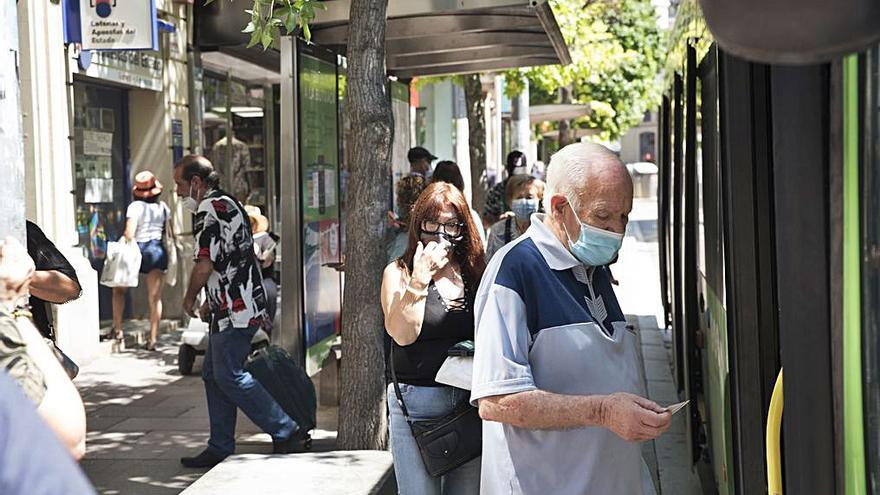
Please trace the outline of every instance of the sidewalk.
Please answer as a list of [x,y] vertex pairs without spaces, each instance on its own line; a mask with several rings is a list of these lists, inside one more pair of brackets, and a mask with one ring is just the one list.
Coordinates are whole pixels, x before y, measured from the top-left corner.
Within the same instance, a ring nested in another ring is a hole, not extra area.
[[[182,468],[179,462],[180,457],[201,451],[207,444],[209,427],[204,390],[200,376],[201,358],[197,359],[194,376],[181,376],[176,367],[178,332],[172,332],[159,336],[159,352],[153,353],[139,349],[130,349],[101,358],[85,367],[75,381],[86,404],[88,425],[87,450],[81,465],[100,494],[177,494],[197,480],[207,471]],[[237,433],[237,453],[271,453],[271,439],[243,415],[239,414]],[[328,451],[335,447],[336,409],[320,408],[318,414],[318,429],[313,434],[315,452]]]
[[[674,415],[671,429],[657,439],[643,444],[643,455],[654,477],[658,495],[702,495],[703,491],[696,473],[692,468],[687,449],[685,414],[683,410]],[[669,405],[680,401],[673,382],[669,357],[670,342],[664,331],[658,329],[654,315],[644,316],[630,316],[626,319],[637,328],[640,339],[640,349],[644,367],[648,396],[652,400],[662,405]]]

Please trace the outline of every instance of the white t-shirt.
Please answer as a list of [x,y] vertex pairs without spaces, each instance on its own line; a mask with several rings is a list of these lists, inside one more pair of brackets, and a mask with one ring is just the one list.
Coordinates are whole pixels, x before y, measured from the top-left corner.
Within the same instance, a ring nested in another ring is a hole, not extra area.
[[126,215],[127,219],[136,219],[137,223],[135,234],[135,240],[138,242],[147,242],[151,240],[161,240],[165,222],[170,216],[170,211],[167,205],[163,202],[151,203],[137,200],[129,204]]

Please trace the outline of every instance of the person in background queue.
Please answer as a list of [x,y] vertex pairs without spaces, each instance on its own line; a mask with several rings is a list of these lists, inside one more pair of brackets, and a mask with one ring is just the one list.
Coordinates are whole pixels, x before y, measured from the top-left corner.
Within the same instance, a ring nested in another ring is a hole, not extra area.
[[430,177],[432,172],[431,165],[438,158],[422,147],[414,147],[409,150],[407,154],[407,158],[410,165],[410,175],[417,175],[427,179]]
[[547,178],[545,201],[547,214],[536,214],[527,232],[493,257],[487,268],[476,299],[476,337],[471,399],[483,419],[483,460],[481,494],[488,495],[509,494],[514,486],[517,493],[535,494],[549,491],[562,495],[603,494],[652,495],[656,492],[638,442],[654,439],[670,428],[671,412],[644,397],[634,334],[628,329],[605,268],[619,250],[632,206],[633,188],[628,170],[612,152],[598,144],[578,143],[564,147],[552,157]]
[[260,266],[263,280],[263,287],[266,295],[267,329],[270,334],[274,327],[274,323],[277,311],[277,305],[278,287],[275,278],[275,270],[274,266],[279,236],[273,232],[269,231],[269,220],[261,211],[259,207],[246,205],[245,209],[248,214],[251,225],[253,238],[255,255]]
[[505,169],[507,177],[502,181],[496,184],[488,191],[483,214],[483,220],[487,226],[491,226],[501,219],[511,209],[505,201],[507,183],[514,175],[528,174],[529,170],[526,157],[523,152],[515,150],[508,154],[506,160]]
[[400,213],[399,217],[389,210],[389,226],[393,229],[387,250],[388,258],[386,262],[390,263],[401,257],[405,251],[408,243],[411,211],[418,198],[427,185],[426,181],[422,176],[411,175],[400,179],[397,184],[397,206]]
[[196,295],[206,287],[208,298],[202,309],[211,312],[209,344],[204,359],[203,372],[210,423],[210,436],[207,448],[197,456],[181,458],[182,465],[192,468],[212,467],[234,453],[236,416],[238,407],[257,425],[272,436],[274,453],[289,453],[301,449],[306,434],[282,409],[265,389],[243,366],[250,349],[251,340],[266,318],[266,304],[260,269],[255,258],[250,222],[242,205],[218,187],[219,178],[208,159],[198,155],[188,155],[175,164],[174,176],[177,192],[184,207],[195,214],[194,229],[196,240],[193,269],[183,303],[183,310],[194,318]]
[[[467,391],[439,384],[435,380],[436,374],[447,356],[448,349],[460,341],[472,339],[474,326],[473,306],[475,292],[485,267],[482,246],[465,198],[458,189],[448,183],[436,182],[427,187],[413,207],[407,249],[403,256],[385,267],[381,289],[381,305],[384,313],[386,330],[393,340],[391,358],[406,406],[411,416],[420,419],[440,418],[448,414],[462,401],[467,399]],[[479,494],[480,458],[470,461],[439,478],[432,477],[426,470],[411,430],[398,403],[392,383],[387,389],[387,398],[390,417],[390,437],[396,477],[400,495]]]
[[500,248],[514,240],[524,233],[531,224],[532,215],[541,211],[541,204],[544,194],[544,183],[529,175],[520,174],[514,176],[507,181],[506,194],[505,200],[514,214],[496,222],[489,230],[486,257],[488,262]]
[[[435,168],[432,178],[432,182],[446,182],[452,184],[464,195],[464,180],[459,167],[455,162],[446,160],[438,163]],[[486,243],[486,233],[479,214],[471,207],[470,212],[474,220],[476,226],[483,246],[485,247]]]

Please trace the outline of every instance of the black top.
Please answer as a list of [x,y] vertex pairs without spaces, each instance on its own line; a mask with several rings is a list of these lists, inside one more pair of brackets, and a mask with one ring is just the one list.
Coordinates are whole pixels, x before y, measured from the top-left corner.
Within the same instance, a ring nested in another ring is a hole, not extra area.
[[400,346],[392,341],[394,347],[393,358],[398,381],[410,385],[434,387],[443,385],[436,382],[435,377],[447,356],[447,350],[461,341],[474,339],[473,295],[466,289],[464,298],[448,303],[440,295],[432,281],[429,285],[421,331],[416,341],[408,346]]
[[[34,262],[37,271],[57,271],[70,278],[79,285],[78,279],[75,270],[69,262],[38,226],[30,221],[26,221],[27,251]],[[29,303],[31,307],[34,324],[44,337],[54,339],[52,328],[48,312],[47,301],[31,295]]]

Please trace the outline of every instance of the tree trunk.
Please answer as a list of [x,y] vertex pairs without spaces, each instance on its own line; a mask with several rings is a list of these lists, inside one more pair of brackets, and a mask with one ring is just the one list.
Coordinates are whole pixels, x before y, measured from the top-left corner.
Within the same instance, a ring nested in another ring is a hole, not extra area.
[[469,134],[469,149],[472,195],[471,205],[474,210],[482,212],[484,206],[487,186],[485,173],[486,167],[486,133],[484,115],[484,97],[479,74],[465,75],[465,94]]
[[[559,147],[561,148],[570,144],[574,141],[574,137],[572,136],[571,121],[567,120],[562,120],[558,122],[559,132]],[[566,86],[559,89],[561,104],[569,104],[572,102],[571,95],[571,86]]]
[[338,438],[338,447],[343,450],[386,449],[387,439],[383,346],[384,320],[378,297],[386,256],[384,243],[385,219],[391,188],[391,156],[394,126],[385,70],[385,40],[387,0],[352,0],[348,44],[348,92],[347,110],[351,128],[346,147],[346,162],[351,164],[346,216],[347,255],[342,324],[342,383]]

